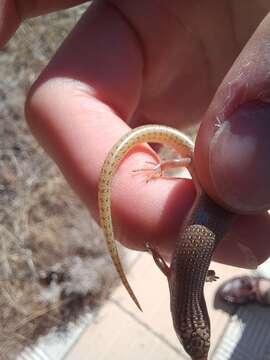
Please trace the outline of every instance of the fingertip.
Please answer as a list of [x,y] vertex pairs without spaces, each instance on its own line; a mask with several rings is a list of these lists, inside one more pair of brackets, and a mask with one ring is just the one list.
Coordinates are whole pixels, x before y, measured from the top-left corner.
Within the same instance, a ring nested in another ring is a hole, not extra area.
[[205,191],[221,205],[239,213],[259,213],[270,208],[270,186],[269,155],[270,145],[269,141],[270,125],[269,84],[269,30],[270,17],[269,13],[260,24],[235,61],[220,85],[208,110],[204,117],[198,136],[195,151],[195,163],[199,179]]
[[120,166],[115,176],[112,189],[112,207],[113,219],[118,237],[125,246],[138,250],[144,250],[146,241],[159,249],[162,254],[170,254],[175,245],[181,224],[194,200],[195,192],[194,187],[191,181],[187,179],[177,180],[171,180],[160,178],[146,182],[145,174],[132,172],[133,169],[144,164],[148,160],[154,159],[153,154],[137,148],[138,151],[131,153]]
[[268,259],[270,250],[270,244],[269,240],[270,234],[270,217],[268,213],[264,213],[257,215],[239,215],[226,236],[217,248],[214,254],[214,260],[231,265],[250,269],[254,269],[259,265]]
[[253,101],[242,105],[233,113],[229,116],[220,124],[211,122],[204,127],[200,134],[196,149],[196,164],[201,177],[200,179],[207,192],[226,207],[240,213],[258,213],[267,210],[270,206],[270,189],[269,185],[270,181],[269,159],[270,147],[269,137],[270,129],[270,105],[266,103]]

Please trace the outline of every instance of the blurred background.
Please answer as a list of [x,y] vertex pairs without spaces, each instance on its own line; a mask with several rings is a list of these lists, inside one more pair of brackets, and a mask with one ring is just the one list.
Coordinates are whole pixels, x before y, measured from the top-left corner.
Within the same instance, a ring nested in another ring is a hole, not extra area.
[[39,73],[46,65],[58,47],[76,23],[88,5],[84,5],[68,10],[59,12],[27,21],[20,27],[16,34],[0,52],[0,359],[15,359],[17,354],[27,345],[32,345],[40,335],[47,334],[51,328],[66,331],[68,322],[77,320],[81,314],[94,311],[107,296],[113,281],[116,277],[106,250],[104,241],[96,224],[89,216],[88,212],[71,190],[54,164],[38,145],[28,129],[24,119],[24,104],[27,92]]
[[[119,360],[126,359],[184,360],[188,358],[181,348],[173,330],[169,309],[169,298],[167,282],[154,265],[150,256],[128,252],[120,248],[121,258],[127,264],[135,263],[129,276],[142,301],[144,313],[138,313],[121,286],[113,292],[118,278],[113,268],[100,230],[83,205],[73,193],[55,165],[43,151],[32,136],[24,121],[24,104],[27,92],[36,78],[49,61],[58,47],[77,22],[88,5],[82,6],[26,21],[4,48],[0,52],[0,360],[77,360],[92,359],[107,360],[113,357]],[[206,286],[206,298],[210,312],[212,327],[212,345],[210,358],[216,360],[270,360],[270,325],[269,308],[253,304],[241,308],[222,304],[216,294],[222,282],[235,276],[246,275],[248,271],[219,264],[213,264],[212,268],[216,269],[221,281]],[[270,265],[269,260],[259,268],[256,274],[270,277]],[[110,300],[105,302],[111,294]]]

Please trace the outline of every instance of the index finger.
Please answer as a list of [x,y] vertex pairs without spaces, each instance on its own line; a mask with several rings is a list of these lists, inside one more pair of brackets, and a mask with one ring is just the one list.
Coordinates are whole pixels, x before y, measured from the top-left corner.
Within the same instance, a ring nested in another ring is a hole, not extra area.
[[[26,108],[29,125],[42,145],[54,159],[71,185],[91,210],[92,214],[97,218],[97,187],[101,166],[110,149],[123,133],[127,132],[129,128],[126,122],[133,113],[140,99],[141,89],[143,81],[143,58],[139,42],[134,32],[114,7],[100,3],[91,7],[58,52],[32,89]],[[176,185],[169,181],[162,180],[146,185],[143,179],[137,176],[129,177],[133,168],[143,167],[145,160],[153,160],[154,153],[141,147],[123,165],[117,175],[113,193],[114,218],[121,232],[121,240],[133,247],[141,248],[146,238],[158,241],[162,238],[174,237],[180,222],[176,217],[182,218],[194,195],[192,184],[185,185],[189,190],[184,196],[183,202],[175,201],[168,201],[169,193]],[[169,214],[172,207],[174,216],[167,216],[164,212]],[[177,184],[178,192],[181,191],[181,185]]]
[[[26,108],[29,125],[41,144],[57,163],[69,182],[97,219],[97,188],[101,166],[110,149],[123,133],[127,132],[129,128],[126,122],[133,114],[140,99],[143,82],[143,71],[144,67],[143,52],[135,32],[118,10],[109,4],[99,2],[90,8],[40,77],[30,93]],[[122,165],[117,174],[113,188],[113,215],[120,239],[124,244],[137,249],[143,249],[146,242],[156,245],[163,254],[169,255],[173,248],[182,221],[194,198],[195,192],[190,181],[172,181],[161,179],[147,184],[140,176],[131,176],[131,170],[142,167],[145,161],[156,159],[156,155],[149,148],[141,147],[135,150]],[[237,261],[241,262],[240,252]]]

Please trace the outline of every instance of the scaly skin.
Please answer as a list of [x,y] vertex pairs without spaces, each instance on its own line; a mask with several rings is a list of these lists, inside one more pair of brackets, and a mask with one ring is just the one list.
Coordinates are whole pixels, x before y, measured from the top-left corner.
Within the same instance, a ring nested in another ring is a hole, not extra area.
[[[233,215],[213,202],[202,190],[196,178],[194,169],[191,164],[188,168],[197,187],[197,198],[182,227],[172,260],[171,267],[166,269],[166,265],[157,252],[153,252],[154,259],[161,269],[167,276],[170,290],[171,310],[175,330],[179,339],[192,360],[207,360],[210,343],[210,323],[203,292],[204,284],[214,249],[223,236],[231,222]],[[177,153],[183,157],[192,159],[194,145],[184,134],[175,129],[158,125],[147,125],[135,129],[122,137],[115,145],[109,153],[103,165],[100,178],[98,194],[101,226],[104,232],[110,254],[116,269],[126,289],[137,306],[141,310],[140,304],[128,282],[120,262],[115,242],[112,221],[110,200],[112,179],[120,163],[131,148],[138,144],[149,142],[168,145],[175,149]]]
[[188,215],[180,233],[173,256],[168,279],[170,291],[171,311],[175,330],[179,339],[187,352],[193,360],[198,360],[207,359],[207,355],[210,347],[210,323],[203,292],[204,285],[207,273],[214,249],[218,243],[223,237],[234,218],[234,214],[227,211],[216,204],[203,192],[197,195],[195,202]]

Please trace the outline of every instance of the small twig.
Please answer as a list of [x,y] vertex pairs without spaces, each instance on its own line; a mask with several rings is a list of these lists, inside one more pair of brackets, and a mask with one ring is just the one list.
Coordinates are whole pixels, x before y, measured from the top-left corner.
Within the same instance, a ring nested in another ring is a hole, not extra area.
[[18,331],[30,322],[58,308],[59,308],[60,305],[62,305],[68,301],[67,299],[65,300],[61,300],[56,303],[49,306],[38,311],[33,314],[30,315],[24,319],[12,329],[8,331],[14,332]]
[[27,313],[22,307],[17,304],[11,296],[9,292],[4,288],[6,287],[2,287],[2,291],[3,297],[4,295],[6,299],[10,306],[16,309],[16,311],[24,315],[27,315]]

